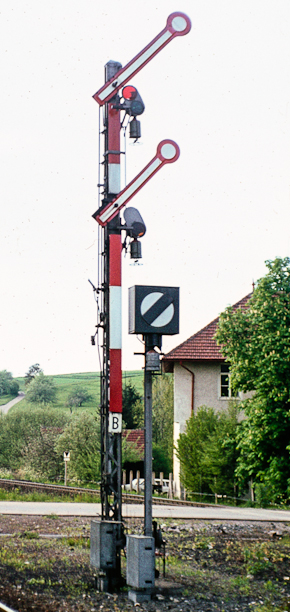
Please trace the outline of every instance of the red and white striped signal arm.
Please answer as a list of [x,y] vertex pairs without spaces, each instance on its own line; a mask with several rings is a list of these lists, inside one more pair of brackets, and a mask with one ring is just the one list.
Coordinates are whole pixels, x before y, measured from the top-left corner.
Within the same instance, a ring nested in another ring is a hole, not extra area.
[[158,171],[166,164],[175,162],[178,159],[180,152],[178,145],[173,141],[168,139],[160,142],[157,148],[156,155],[138,175],[118,194],[118,196],[103,208],[98,209],[93,216],[101,226],[105,227],[120,211],[152,177]]
[[125,66],[118,71],[114,76],[99,89],[93,97],[101,106],[108,101],[114,95],[158,53],[172,40],[177,36],[182,36],[188,33],[191,28],[191,22],[188,16],[180,12],[170,14],[167,20],[166,26],[148,45]]

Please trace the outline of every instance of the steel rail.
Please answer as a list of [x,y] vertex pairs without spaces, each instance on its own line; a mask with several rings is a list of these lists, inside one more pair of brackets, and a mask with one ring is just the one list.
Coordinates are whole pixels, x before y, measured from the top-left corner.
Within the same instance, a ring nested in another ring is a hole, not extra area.
[[[20,480],[0,479],[0,487],[4,488],[7,487],[20,487],[31,490],[35,489],[62,494],[83,494],[87,493],[93,495],[100,496],[100,490],[77,487],[74,487],[62,485],[56,485],[45,483],[39,483],[28,481]],[[192,506],[193,507],[211,507],[213,504],[198,502],[160,497],[152,497],[152,503],[156,505]],[[122,499],[123,503],[144,503],[144,495],[126,493],[122,493]],[[214,506],[217,507],[226,507],[223,505],[214,504]]]
[[90,494],[100,495],[100,490],[87,488],[75,487],[45,483],[39,483],[31,481],[20,480],[0,479],[0,487],[18,487],[34,489],[39,489],[56,492],[62,493],[75,494],[75,493],[82,494],[86,492]]
[[0,610],[4,610],[6,612],[17,612],[16,610],[9,607],[5,604],[1,602],[0,603]]

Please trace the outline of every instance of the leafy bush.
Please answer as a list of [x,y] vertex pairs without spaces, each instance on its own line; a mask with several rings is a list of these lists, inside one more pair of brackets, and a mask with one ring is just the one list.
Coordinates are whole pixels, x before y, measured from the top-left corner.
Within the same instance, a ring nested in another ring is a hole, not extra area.
[[52,379],[44,374],[40,373],[37,377],[33,378],[29,385],[28,390],[26,394],[26,399],[28,403],[38,404],[44,406],[46,406],[55,402],[57,392],[57,388]]
[[23,451],[23,458],[26,470],[29,469],[38,476],[36,478],[43,478],[52,481],[59,481],[63,474],[63,458],[56,452],[55,447],[57,441],[63,430],[63,428],[52,427],[46,428],[40,427],[39,435],[31,439]]
[[19,385],[13,378],[11,373],[5,370],[1,371],[0,372],[0,396],[4,395],[8,395],[17,396],[19,389]]
[[227,412],[216,412],[210,407],[202,406],[191,416],[186,425],[186,431],[179,436],[177,452],[181,467],[181,481],[188,491],[212,492],[233,495],[235,480],[236,454],[236,440],[238,421],[238,409],[234,402],[229,407]]
[[[152,392],[152,441],[155,454],[155,462],[154,467],[155,471],[163,471],[166,475],[172,471],[173,459],[173,418],[174,406],[173,383],[173,376],[170,374],[166,374],[154,378]],[[159,452],[155,449],[159,448]],[[159,458],[157,459],[157,454]]]
[[255,494],[255,500],[258,505],[258,506],[263,508],[267,507],[271,504],[272,498],[272,493],[270,487],[260,482],[256,483],[255,484],[254,490]]
[[56,443],[55,448],[56,453],[62,458],[65,451],[70,451],[70,461],[68,467],[68,479],[84,483],[99,480],[100,476],[100,453],[101,449],[100,436],[100,425],[99,418],[87,412],[83,412],[72,417],[71,421],[66,426],[63,432],[59,437]]
[[27,451],[28,447],[32,448],[33,444],[37,445],[42,433],[45,428],[54,428],[63,429],[66,424],[70,419],[69,413],[52,408],[45,410],[38,408],[23,409],[20,407],[15,410],[6,414],[0,413],[0,469],[5,469],[14,471],[24,467],[26,462],[30,463]]
[[85,388],[81,387],[78,387],[74,389],[69,393],[66,403],[68,407],[69,407],[71,412],[74,407],[80,407],[86,402],[92,399],[92,397]]
[[122,393],[122,400],[123,412],[122,417],[127,429],[134,429],[139,426],[135,424],[136,419],[134,417],[135,412],[134,411],[136,403],[138,402],[140,403],[142,399],[135,386],[130,382],[125,381],[125,385],[123,386]]
[[172,469],[172,462],[169,456],[167,449],[157,444],[152,444],[152,450],[153,460],[152,465],[153,471],[157,474],[163,471],[165,479],[166,477],[167,479]]

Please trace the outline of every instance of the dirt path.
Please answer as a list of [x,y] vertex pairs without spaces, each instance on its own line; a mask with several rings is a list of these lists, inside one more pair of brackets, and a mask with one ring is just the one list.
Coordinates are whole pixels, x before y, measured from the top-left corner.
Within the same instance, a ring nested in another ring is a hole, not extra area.
[[4,413],[7,413],[11,407],[26,397],[25,396],[23,392],[22,394],[20,394],[15,398],[6,404],[0,406],[0,410]]

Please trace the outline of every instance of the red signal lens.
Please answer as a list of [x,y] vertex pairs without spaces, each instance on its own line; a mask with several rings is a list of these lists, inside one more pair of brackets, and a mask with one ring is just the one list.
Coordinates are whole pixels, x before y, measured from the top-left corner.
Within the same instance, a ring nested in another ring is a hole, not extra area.
[[137,90],[135,87],[128,85],[129,86],[125,86],[122,91],[122,96],[127,100],[133,100],[136,98],[137,94]]

